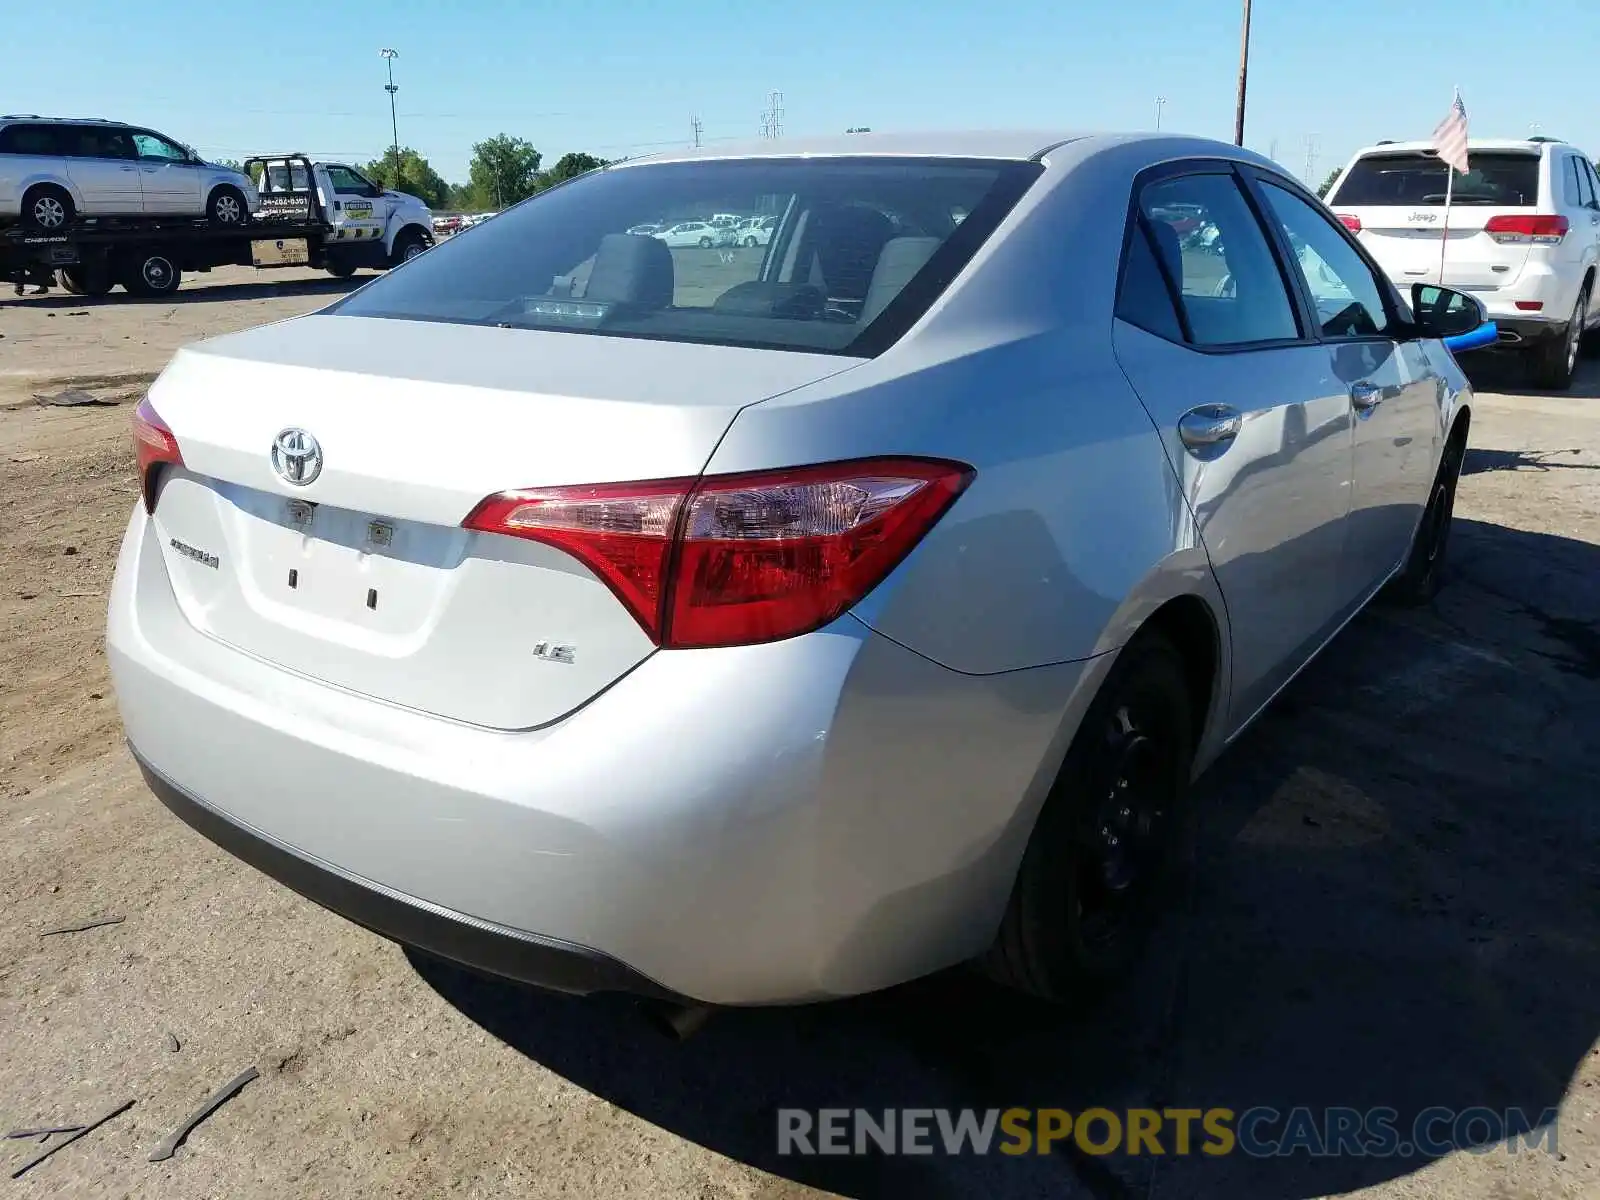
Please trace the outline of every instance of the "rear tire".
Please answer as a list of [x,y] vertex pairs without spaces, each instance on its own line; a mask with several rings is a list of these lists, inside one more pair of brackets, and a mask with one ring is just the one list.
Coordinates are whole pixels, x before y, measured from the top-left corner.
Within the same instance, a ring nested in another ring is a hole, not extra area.
[[1147,630],[1124,648],[1085,716],[1032,833],[997,938],[981,966],[1001,984],[1052,1002],[1090,1002],[1122,978],[1141,956],[1163,901],[1169,897],[1186,826],[1185,805],[1194,748],[1194,712],[1182,657],[1166,636]]
[[150,251],[131,255],[121,281],[130,294],[142,297],[158,297],[170,295],[178,290],[181,282],[181,273],[176,264],[170,257],[158,251]]
[[353,264],[346,261],[331,261],[325,266],[328,273],[336,279],[346,279],[352,277],[357,269]]
[[1385,599],[1402,606],[1419,607],[1432,602],[1442,586],[1457,487],[1465,453],[1465,438],[1452,437],[1437,472],[1428,504],[1419,523],[1405,566],[1385,590]]
[[241,227],[249,223],[249,210],[243,193],[231,186],[223,185],[212,190],[207,202],[207,217],[213,225],[228,227]]
[[22,215],[24,225],[37,232],[53,233],[61,231],[71,224],[75,216],[75,206],[70,195],[65,189],[53,184],[41,184],[29,189],[23,198]]
[[1546,390],[1564,391],[1570,387],[1582,349],[1588,306],[1588,296],[1586,291],[1579,298],[1569,321],[1558,334],[1548,337],[1529,354],[1527,362],[1529,380],[1535,387]]

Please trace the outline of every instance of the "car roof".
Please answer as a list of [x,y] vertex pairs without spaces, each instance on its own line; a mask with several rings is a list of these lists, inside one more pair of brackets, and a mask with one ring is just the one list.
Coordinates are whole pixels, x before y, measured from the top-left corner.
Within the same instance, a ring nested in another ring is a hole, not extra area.
[[617,166],[674,161],[704,161],[731,159],[861,155],[1009,159],[1026,161],[1075,135],[1032,131],[957,131],[949,132],[857,134],[733,141],[699,148],[661,152],[625,161]]
[[6,114],[0,117],[0,122],[24,122],[46,124],[86,124],[125,127],[130,123],[97,117],[79,118],[47,117],[30,114]]
[[[1546,146],[1567,144],[1556,139],[1500,138],[1468,138],[1468,154],[1473,150],[1519,150],[1538,153]],[[1411,141],[1388,141],[1364,147],[1355,153],[1360,158],[1370,154],[1434,151],[1436,148],[1431,140],[1415,140]]]
[[661,163],[766,158],[869,156],[986,159],[1017,161],[1041,160],[1053,150],[1070,146],[1069,158],[1086,157],[1099,150],[1132,143],[1149,143],[1152,152],[1176,156],[1217,157],[1258,164],[1286,174],[1281,167],[1253,151],[1211,139],[1161,132],[1119,132],[1061,129],[876,133],[734,141],[699,148],[665,151],[613,164],[611,169]]

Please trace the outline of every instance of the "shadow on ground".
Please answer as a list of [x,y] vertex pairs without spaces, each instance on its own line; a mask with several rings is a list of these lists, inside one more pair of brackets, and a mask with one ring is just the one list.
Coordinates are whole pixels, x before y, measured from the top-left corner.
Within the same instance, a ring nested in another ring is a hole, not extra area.
[[1568,397],[1579,399],[1600,399],[1600,335],[1591,334],[1585,346],[1585,356],[1579,361],[1576,373],[1568,389],[1557,391],[1534,388],[1529,383],[1526,369],[1516,352],[1496,349],[1467,352],[1460,356],[1459,362],[1476,390],[1513,395]]
[[1374,610],[1356,621],[1200,784],[1204,816],[1189,899],[1126,994],[1077,1021],[1000,993],[961,971],[833,1006],[726,1012],[682,1047],[649,1030],[627,1001],[544,996],[413,955],[414,967],[450,1003],[506,1043],[586,1089],[682,1137],[785,1178],[854,1196],[1145,1196],[1155,1173],[1163,1196],[1301,1198],[1341,1192],[1409,1174],[1428,1160],[1415,1152],[1384,1157],[1093,1157],[1076,1151],[1049,1156],[787,1157],[777,1154],[777,1108],[1008,1107],[1392,1108],[1403,1139],[1428,1107],[1520,1109],[1534,1122],[1556,1105],[1600,1029],[1600,815],[1592,801],[1600,767],[1600,660],[1593,655],[1600,602],[1600,549],[1585,543],[1459,520],[1453,541],[1454,579],[1429,612]]

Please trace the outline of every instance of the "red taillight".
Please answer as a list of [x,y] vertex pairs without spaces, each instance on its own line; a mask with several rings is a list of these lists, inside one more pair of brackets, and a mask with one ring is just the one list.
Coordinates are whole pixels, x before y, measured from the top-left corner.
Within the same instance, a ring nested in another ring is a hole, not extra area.
[[1531,242],[1537,244],[1558,244],[1571,228],[1567,217],[1560,215],[1530,215],[1501,215],[1492,217],[1484,224],[1484,231],[1498,242],[1505,243]]
[[183,460],[177,441],[171,430],[146,398],[140,401],[133,414],[132,427],[141,491],[147,511],[153,511],[156,468],[168,464],[182,466]]
[[1360,218],[1353,214],[1338,214],[1338,219],[1346,228],[1352,232],[1357,233],[1361,232],[1363,227]]
[[961,464],[917,459],[883,459],[688,480],[515,491],[488,497],[465,519],[466,528],[529,538],[567,551],[595,571],[659,645],[676,648],[726,646],[780,640],[817,629],[851,608],[904,558],[971,481],[973,470]]

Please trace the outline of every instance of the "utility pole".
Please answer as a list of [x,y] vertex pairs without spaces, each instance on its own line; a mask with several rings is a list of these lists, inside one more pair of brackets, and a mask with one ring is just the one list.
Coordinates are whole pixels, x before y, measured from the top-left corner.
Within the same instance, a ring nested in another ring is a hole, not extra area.
[[1242,147],[1244,142],[1245,117],[1251,16],[1251,0],[1243,0],[1243,8],[1240,63],[1238,77],[1235,124],[1235,144]]
[[1163,110],[1168,101],[1164,96],[1157,96],[1155,100],[1155,110],[1156,114],[1155,129],[1157,132],[1161,131]]
[[692,147],[696,149],[701,148],[702,140],[703,125],[701,119],[696,115],[692,115],[691,120],[692,142]]
[[1312,134],[1307,137],[1306,144],[1306,157],[1303,178],[1308,187],[1315,187],[1318,182],[1315,177],[1315,172],[1318,155],[1318,135]]
[[782,125],[783,111],[782,104],[783,96],[781,92],[775,90],[769,93],[767,110],[762,113],[761,133],[762,139],[776,139],[782,137]]
[[398,190],[401,185],[400,154],[398,139],[396,107],[396,95],[398,87],[393,80],[393,60],[398,56],[397,51],[391,48],[382,48],[379,54],[385,59],[388,73],[388,82],[385,89],[388,92],[391,104],[391,119],[393,139],[392,145],[393,153],[394,187]]

